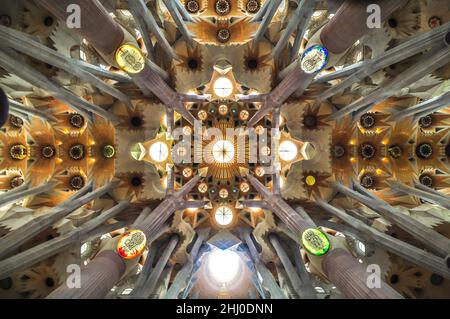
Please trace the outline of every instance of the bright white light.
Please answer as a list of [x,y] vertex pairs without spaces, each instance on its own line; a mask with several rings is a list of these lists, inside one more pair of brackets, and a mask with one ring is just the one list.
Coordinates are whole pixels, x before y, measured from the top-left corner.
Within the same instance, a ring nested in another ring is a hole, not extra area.
[[321,287],[315,287],[315,290],[319,293],[325,293],[325,290]]
[[214,160],[220,163],[228,163],[232,161],[233,161],[235,152],[233,144],[231,142],[224,140],[220,140],[213,145],[212,152]]
[[233,213],[230,208],[229,208],[225,206],[221,206],[219,207],[218,207],[215,213],[215,219],[218,224],[224,226],[228,225],[232,222],[233,218]]
[[294,160],[298,153],[298,151],[297,147],[293,142],[289,141],[284,141],[279,145],[279,149],[278,152],[280,157],[283,161],[288,162]]
[[80,249],[80,253],[81,255],[85,254],[85,253],[88,249],[89,247],[87,243],[83,243]]
[[168,158],[169,152],[168,148],[166,144],[162,142],[157,142],[152,145],[151,146],[149,152],[150,156],[154,161],[158,162],[162,162],[166,160]]
[[108,233],[105,234],[100,237],[101,240],[105,240],[106,239],[111,238],[111,235]]
[[312,16],[314,17],[318,17],[322,15],[323,12],[321,11],[315,11]]
[[228,250],[222,250],[218,249],[211,252],[208,257],[207,265],[209,272],[213,277],[216,281],[222,284],[226,284],[232,282],[238,275],[240,271],[240,259],[239,255],[235,252]]
[[261,282],[263,282],[263,278],[259,272],[257,270],[257,275],[259,282],[263,283]]
[[365,254],[366,249],[364,243],[363,243],[359,241],[358,240],[357,246],[360,251],[364,254]]
[[229,97],[232,94],[233,90],[233,85],[231,81],[228,78],[224,77],[219,77],[214,83],[213,89],[215,94],[220,97],[223,98]]
[[127,288],[123,290],[122,295],[130,295],[133,289],[131,288]]

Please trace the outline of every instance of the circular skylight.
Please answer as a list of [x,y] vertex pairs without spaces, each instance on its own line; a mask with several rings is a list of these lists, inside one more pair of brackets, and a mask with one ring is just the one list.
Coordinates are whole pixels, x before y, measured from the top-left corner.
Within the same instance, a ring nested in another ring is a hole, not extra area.
[[161,142],[157,142],[152,145],[151,146],[149,152],[151,158],[156,162],[161,162],[165,161],[168,157],[169,155],[169,151],[168,147],[165,143]]
[[230,224],[232,222],[233,218],[233,214],[232,210],[228,207],[224,206],[219,206],[221,207],[218,207],[215,213],[215,219],[218,224],[222,226],[226,226]]
[[228,78],[224,77],[219,77],[214,83],[213,90],[214,88],[214,93],[219,97],[224,98],[228,97],[232,94],[233,90],[233,85],[231,81]]
[[295,159],[298,153],[298,151],[297,147],[293,142],[289,141],[283,141],[279,146],[279,151],[278,149],[279,156],[283,161],[287,162],[291,161]]
[[212,152],[213,157],[216,162],[221,163],[229,163],[233,161],[235,152],[233,144],[231,142],[224,140],[220,140],[213,145]]
[[222,250],[218,249],[211,252],[208,257],[207,266],[210,274],[212,275],[213,279],[222,284],[227,284],[233,282],[237,277],[240,271],[241,265],[240,259],[239,255],[235,252],[230,250]]

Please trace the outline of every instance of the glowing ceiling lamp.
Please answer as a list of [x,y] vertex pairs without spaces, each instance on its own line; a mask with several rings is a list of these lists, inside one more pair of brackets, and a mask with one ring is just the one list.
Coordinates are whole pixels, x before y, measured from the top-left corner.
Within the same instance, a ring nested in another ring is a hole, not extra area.
[[142,231],[138,230],[130,230],[121,235],[117,245],[117,251],[121,257],[127,260],[135,258],[139,256],[144,252],[147,242],[146,236]]
[[308,175],[305,180],[306,184],[309,186],[314,186],[316,183],[316,178],[312,175]]

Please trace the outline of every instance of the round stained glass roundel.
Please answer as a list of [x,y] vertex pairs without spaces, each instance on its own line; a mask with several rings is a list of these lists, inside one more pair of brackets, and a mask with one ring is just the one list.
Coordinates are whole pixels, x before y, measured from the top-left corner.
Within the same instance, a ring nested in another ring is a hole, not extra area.
[[117,247],[117,251],[121,257],[128,260],[135,258],[139,256],[144,252],[147,242],[146,236],[142,231],[138,230],[129,230],[122,235],[118,242]]
[[304,249],[313,255],[318,256],[322,256],[326,254],[329,250],[331,245],[329,240],[326,234],[324,234],[321,230],[314,228],[309,228],[304,231],[301,238]]
[[141,50],[135,46],[130,44],[123,44],[116,52],[116,61],[119,67],[124,71],[128,73],[135,74],[140,73],[144,69],[145,65],[145,58]]
[[301,59],[301,67],[304,72],[308,74],[312,74],[320,72],[324,69],[328,62],[329,55],[328,50],[324,47],[320,45],[316,45],[307,49],[304,53]]

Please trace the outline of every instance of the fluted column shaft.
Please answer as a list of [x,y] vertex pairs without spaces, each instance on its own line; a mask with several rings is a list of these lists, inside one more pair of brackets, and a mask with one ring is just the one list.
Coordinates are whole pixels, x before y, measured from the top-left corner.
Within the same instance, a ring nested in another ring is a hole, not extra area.
[[347,297],[359,299],[372,299],[376,298],[383,299],[401,299],[402,297],[393,289],[380,279],[380,288],[368,288],[367,281],[369,273],[367,273],[356,259],[351,257],[349,253],[345,250],[338,248],[329,252],[323,260],[322,266],[328,278]]
[[[335,54],[339,54],[344,52],[360,38],[371,30],[367,24],[367,21],[370,14],[367,11],[368,6],[372,2],[364,1],[360,1],[348,0],[343,3],[334,16],[324,28],[320,35],[321,40],[325,47],[331,52]],[[406,4],[407,0],[380,0],[375,3],[381,7],[381,21],[383,21],[397,9],[402,5]]]
[[83,271],[81,277],[81,289],[73,288],[71,289],[64,285],[53,292],[46,298],[50,299],[95,299],[104,298],[111,290],[120,279],[125,271],[126,267],[124,260],[115,252],[110,250],[106,250],[99,253],[88,265]]
[[60,0],[56,1],[52,0],[37,0],[37,2],[47,9],[59,19],[65,22],[72,13],[67,10],[68,6],[74,4],[80,6],[81,12],[81,28],[75,30],[90,43],[92,43],[99,52],[105,55],[109,55],[115,52],[124,40],[124,32],[120,26],[108,13],[101,3],[97,0]]

